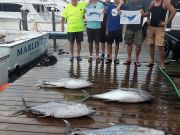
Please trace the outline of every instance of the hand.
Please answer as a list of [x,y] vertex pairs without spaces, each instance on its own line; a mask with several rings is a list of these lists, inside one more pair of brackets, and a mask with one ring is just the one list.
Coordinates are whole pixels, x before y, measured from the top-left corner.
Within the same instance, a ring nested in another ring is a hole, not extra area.
[[159,27],[160,26],[161,27],[165,27],[167,24],[167,22],[160,21]]
[[144,10],[142,9],[140,10],[141,16],[144,16]]

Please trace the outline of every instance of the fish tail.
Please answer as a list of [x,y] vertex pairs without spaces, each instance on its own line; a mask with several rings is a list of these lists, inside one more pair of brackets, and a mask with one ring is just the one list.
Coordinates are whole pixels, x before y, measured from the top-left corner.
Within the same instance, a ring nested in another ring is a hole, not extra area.
[[73,131],[73,129],[70,123],[68,123],[70,122],[64,119],[63,120],[66,126],[65,133],[65,135],[68,135],[72,133]]
[[83,102],[90,98],[91,96],[86,90],[82,90],[83,92],[83,94],[84,98],[79,101]]
[[14,117],[22,114],[25,112],[27,112],[29,107],[27,105],[24,98],[22,96],[22,105],[24,108],[15,112],[14,113],[10,115],[10,117]]

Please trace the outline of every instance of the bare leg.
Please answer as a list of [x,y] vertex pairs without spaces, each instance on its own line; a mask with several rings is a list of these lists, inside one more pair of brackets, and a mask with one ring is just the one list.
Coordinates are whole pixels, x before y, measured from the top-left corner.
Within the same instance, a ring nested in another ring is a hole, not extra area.
[[116,43],[115,50],[115,54],[114,59],[117,59],[117,57],[119,50],[119,43]]
[[163,46],[158,46],[159,50],[159,56],[160,60],[159,63],[160,61],[160,66],[163,67],[165,67],[164,62],[164,51]]
[[155,46],[156,45],[152,44],[150,46],[150,59],[149,63],[154,64],[154,56],[155,50]]
[[77,42],[77,56],[80,56],[81,48],[81,42]]
[[133,45],[132,44],[128,44],[127,50],[127,54],[128,56],[127,61],[131,61],[131,55],[133,47]]
[[101,54],[105,54],[105,43],[101,43]]
[[93,43],[89,43],[89,53],[91,57],[93,54]]
[[141,46],[136,46],[135,53],[135,62],[139,62],[139,55],[141,50]]
[[108,42],[107,46],[108,50],[107,48],[108,53],[108,57],[109,55],[108,59],[112,59],[112,44],[109,44]]
[[72,57],[74,56],[74,43],[73,42],[69,42],[69,46],[71,58]]
[[95,42],[96,55],[96,57],[99,57],[99,42]]

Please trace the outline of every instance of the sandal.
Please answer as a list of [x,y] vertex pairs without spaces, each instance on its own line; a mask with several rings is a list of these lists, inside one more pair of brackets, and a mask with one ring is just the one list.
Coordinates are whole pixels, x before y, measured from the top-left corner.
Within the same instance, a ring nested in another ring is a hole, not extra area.
[[105,63],[108,64],[112,62],[112,59],[106,59]]
[[126,65],[130,65],[131,63],[131,61],[126,61],[122,64]]
[[118,59],[115,59],[114,62],[114,64],[119,64],[120,63]]
[[138,62],[134,62],[134,65],[138,67],[142,65]]
[[93,60],[92,56],[89,56],[88,61],[90,64]]
[[144,66],[148,67],[153,67],[155,65],[153,63],[149,63]]
[[159,68],[163,70],[167,68],[164,66],[159,65]]
[[98,57],[96,57],[96,62],[99,63],[100,63],[100,58]]

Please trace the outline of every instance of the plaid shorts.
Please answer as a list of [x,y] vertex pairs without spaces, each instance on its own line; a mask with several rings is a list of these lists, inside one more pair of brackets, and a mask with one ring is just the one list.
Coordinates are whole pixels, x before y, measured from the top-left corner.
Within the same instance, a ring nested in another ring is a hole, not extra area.
[[124,39],[126,44],[133,44],[133,43],[137,46],[141,47],[143,39],[143,37],[142,30],[136,31],[134,31],[126,29],[125,35]]

